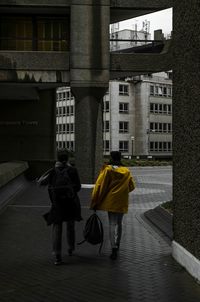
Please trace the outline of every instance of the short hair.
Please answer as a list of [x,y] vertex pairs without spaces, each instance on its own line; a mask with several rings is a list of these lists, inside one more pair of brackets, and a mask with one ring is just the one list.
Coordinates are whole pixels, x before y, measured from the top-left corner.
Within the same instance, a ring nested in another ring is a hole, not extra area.
[[57,157],[58,161],[63,162],[67,162],[69,157],[69,153],[68,153],[67,149],[61,149],[57,150]]
[[111,157],[113,161],[120,162],[121,160],[121,152],[119,151],[112,151],[110,154]]

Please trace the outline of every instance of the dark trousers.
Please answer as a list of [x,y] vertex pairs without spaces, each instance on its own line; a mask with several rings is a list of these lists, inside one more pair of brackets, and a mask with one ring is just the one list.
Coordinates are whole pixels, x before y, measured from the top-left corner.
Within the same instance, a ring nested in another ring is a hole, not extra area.
[[54,255],[59,256],[61,256],[62,250],[62,233],[63,223],[66,225],[66,233],[67,241],[69,249],[70,249],[74,250],[75,246],[75,221],[73,220],[65,222],[57,223],[54,223],[53,226],[52,234],[53,246],[53,251]]

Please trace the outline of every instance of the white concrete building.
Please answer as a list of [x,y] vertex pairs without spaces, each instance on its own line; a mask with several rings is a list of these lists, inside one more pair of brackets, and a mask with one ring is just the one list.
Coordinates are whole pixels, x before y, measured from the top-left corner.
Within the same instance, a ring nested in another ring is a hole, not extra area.
[[74,115],[75,105],[75,101],[73,95],[71,94],[70,87],[62,87],[57,89],[56,112],[57,110],[56,119],[56,137],[57,147],[60,148],[66,148],[73,151],[75,147],[74,148],[75,137],[74,139],[75,123]]
[[[128,29],[124,29],[124,30],[117,31],[110,33],[110,39],[113,40],[119,40],[117,41],[111,41],[110,44],[110,49],[111,51],[115,51],[143,45],[149,42],[144,42],[151,39],[151,34],[148,32],[149,31],[144,29],[140,31]],[[122,40],[127,40],[125,41],[120,41]]]
[[[155,158],[169,158],[172,154],[172,87],[171,72],[163,72],[156,74],[139,76],[122,80],[118,80],[110,81],[109,86],[109,90],[103,100],[103,131],[104,155],[108,155],[112,150],[120,150],[124,156],[145,157],[152,156]],[[63,87],[58,89],[57,94],[57,131],[56,138],[58,148],[65,147],[71,150],[75,149],[74,124],[75,100],[71,94],[69,87]]]

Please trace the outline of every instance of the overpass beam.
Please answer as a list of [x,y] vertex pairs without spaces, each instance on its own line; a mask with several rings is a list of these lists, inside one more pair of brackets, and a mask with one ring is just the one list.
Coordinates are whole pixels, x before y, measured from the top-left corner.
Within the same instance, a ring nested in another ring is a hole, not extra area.
[[154,73],[162,71],[166,71],[172,69],[173,63],[173,59],[171,47],[171,41],[168,41],[165,46],[163,51],[157,54],[153,53],[115,53],[111,53],[110,58],[110,65],[111,79],[116,78],[125,75],[131,75],[132,72],[134,76],[147,73]]

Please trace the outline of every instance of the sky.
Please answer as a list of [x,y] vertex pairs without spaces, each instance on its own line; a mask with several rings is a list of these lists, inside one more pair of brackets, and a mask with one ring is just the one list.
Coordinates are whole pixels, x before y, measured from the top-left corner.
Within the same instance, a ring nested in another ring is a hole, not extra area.
[[144,16],[131,19],[119,23],[120,28],[119,29],[119,30],[126,29],[135,29],[135,25],[137,22],[137,30],[141,30],[142,29],[142,25],[145,20],[150,21],[150,27],[151,39],[153,39],[153,34],[154,30],[161,29],[162,29],[165,36],[171,33],[172,29],[172,8],[164,10],[155,13],[144,15]]

